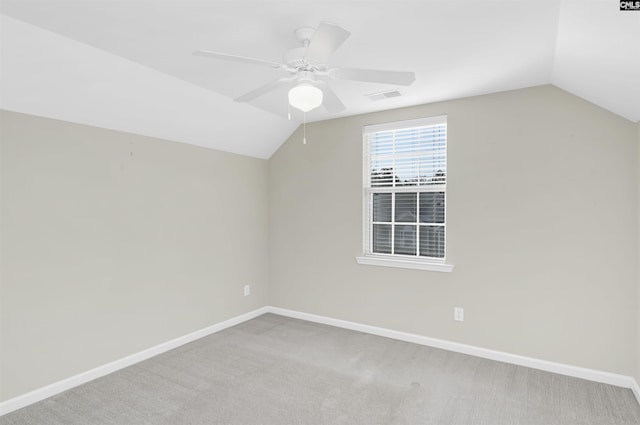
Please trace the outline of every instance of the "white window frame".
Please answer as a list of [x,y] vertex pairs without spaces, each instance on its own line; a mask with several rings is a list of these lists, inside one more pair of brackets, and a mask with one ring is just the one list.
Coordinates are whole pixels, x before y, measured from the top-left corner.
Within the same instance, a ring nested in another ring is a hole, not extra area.
[[[445,197],[445,214],[443,226],[445,230],[445,246],[443,258],[425,257],[409,255],[373,253],[371,237],[373,224],[372,199],[371,192],[386,192],[393,193],[412,192],[424,192],[427,187],[418,186],[396,187],[392,189],[376,187],[372,188],[370,182],[370,165],[368,135],[372,133],[447,124],[447,115],[433,117],[379,124],[364,126],[363,131],[363,255],[356,257],[356,261],[360,264],[434,271],[449,272],[453,271],[453,265],[446,262],[446,244],[447,238],[446,211],[448,203],[446,199],[447,194],[446,185],[438,187],[435,191],[440,192],[444,191]],[[416,231],[419,232],[419,223]],[[394,218],[392,215],[392,223]]]

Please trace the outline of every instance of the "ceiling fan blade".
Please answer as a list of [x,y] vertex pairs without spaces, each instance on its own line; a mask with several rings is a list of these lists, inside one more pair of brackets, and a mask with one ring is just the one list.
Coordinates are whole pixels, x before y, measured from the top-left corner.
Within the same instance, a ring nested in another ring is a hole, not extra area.
[[268,92],[278,88],[289,83],[295,79],[295,76],[290,78],[280,78],[247,93],[241,96],[234,99],[234,101],[239,102],[248,102],[267,93]]
[[206,50],[199,50],[193,53],[193,55],[198,56],[231,61],[251,64],[271,67],[276,69],[280,68],[284,68],[284,65],[279,63],[264,60],[260,59],[251,58],[223,53]]
[[351,33],[337,25],[326,23],[321,23],[315,31],[311,40],[306,50],[304,58],[305,60],[323,64],[326,63],[331,54],[349,37]]
[[342,68],[337,68],[330,71],[329,75],[336,79],[362,81],[387,84],[396,85],[402,85],[407,86],[412,84],[415,80],[415,72],[393,71],[371,70],[364,69]]
[[342,102],[328,84],[324,82],[318,82],[317,85],[322,90],[323,94],[323,105],[329,113],[337,113],[342,111],[346,109],[345,105]]

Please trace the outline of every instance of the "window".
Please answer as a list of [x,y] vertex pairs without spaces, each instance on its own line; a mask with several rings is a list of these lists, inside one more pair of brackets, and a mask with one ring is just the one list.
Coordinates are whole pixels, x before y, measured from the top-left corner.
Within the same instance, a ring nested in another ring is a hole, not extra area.
[[430,118],[369,126],[364,128],[364,195],[365,199],[364,256],[358,258],[358,263],[448,271],[453,267],[445,264],[446,244],[446,170],[447,128],[446,115]]

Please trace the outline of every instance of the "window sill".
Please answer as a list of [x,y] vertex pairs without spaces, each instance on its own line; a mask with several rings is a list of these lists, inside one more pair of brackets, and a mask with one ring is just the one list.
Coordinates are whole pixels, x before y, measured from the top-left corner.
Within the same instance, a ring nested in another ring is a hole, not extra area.
[[358,264],[379,266],[411,269],[424,270],[443,272],[451,272],[454,266],[443,262],[431,262],[399,258],[389,258],[374,256],[361,256],[356,258]]

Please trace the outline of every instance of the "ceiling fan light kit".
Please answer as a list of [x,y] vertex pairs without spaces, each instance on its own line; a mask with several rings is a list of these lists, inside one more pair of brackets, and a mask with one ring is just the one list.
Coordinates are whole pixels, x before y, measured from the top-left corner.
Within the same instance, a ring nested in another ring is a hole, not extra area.
[[322,105],[323,97],[322,91],[318,88],[308,83],[303,82],[289,90],[288,94],[289,104],[293,107],[304,112],[308,112]]
[[273,90],[289,86],[288,97],[289,105],[305,113],[323,105],[329,114],[344,111],[345,106],[327,82],[333,79],[359,81],[397,85],[411,85],[415,79],[414,72],[373,70],[345,68],[330,68],[327,64],[328,59],[342,44],[350,36],[349,32],[337,25],[322,22],[316,30],[305,26],[294,31],[302,46],[285,52],[283,63],[251,58],[206,50],[195,51],[194,55],[269,67],[285,71],[288,75],[260,87],[235,99],[239,102],[249,102]]

